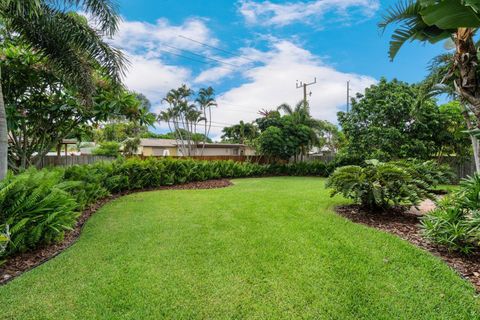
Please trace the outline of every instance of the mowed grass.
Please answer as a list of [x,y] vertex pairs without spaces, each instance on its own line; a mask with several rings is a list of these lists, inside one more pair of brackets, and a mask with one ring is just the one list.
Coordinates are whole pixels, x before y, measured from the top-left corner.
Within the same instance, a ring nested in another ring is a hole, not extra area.
[[266,178],[234,180],[235,186],[223,189],[162,191],[133,194],[109,203],[91,218],[78,242],[66,252],[0,288],[0,315],[5,319],[479,319],[479,305],[473,287],[437,258],[391,235],[352,223],[334,213],[333,207],[346,201],[340,198],[330,198],[321,178]]

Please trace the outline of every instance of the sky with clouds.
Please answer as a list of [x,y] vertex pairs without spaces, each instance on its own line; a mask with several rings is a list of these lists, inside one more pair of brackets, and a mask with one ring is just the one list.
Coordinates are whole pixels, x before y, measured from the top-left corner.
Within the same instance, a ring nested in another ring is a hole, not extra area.
[[[346,108],[346,82],[350,81],[352,93],[361,92],[382,77],[413,82],[421,80],[427,72],[426,68],[431,58],[444,51],[441,44],[433,46],[414,43],[406,45],[393,63],[387,57],[389,32],[382,34],[377,25],[383,11],[395,2],[374,0],[305,0],[301,1],[225,0],[206,1],[190,0],[118,0],[119,7],[123,20],[118,33],[110,42],[125,51],[130,61],[130,66],[124,81],[130,89],[143,93],[150,99],[157,113],[163,108],[162,99],[170,89],[186,84],[194,89],[211,86],[216,89],[218,105],[213,116],[212,137],[219,138],[222,127],[237,123],[241,120],[250,121],[257,118],[259,109],[271,109],[283,103],[294,104],[302,99],[302,90],[296,88],[296,80],[309,82],[316,78],[318,83],[309,87],[312,94],[309,99],[312,113],[317,118],[336,122],[336,113]],[[165,131],[166,125],[159,124],[156,129],[157,133]]]

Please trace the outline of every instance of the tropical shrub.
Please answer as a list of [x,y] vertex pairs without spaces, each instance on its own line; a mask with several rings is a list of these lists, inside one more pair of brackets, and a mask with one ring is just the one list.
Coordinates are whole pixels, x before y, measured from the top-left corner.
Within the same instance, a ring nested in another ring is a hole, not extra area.
[[327,177],[333,172],[335,164],[332,162],[328,163],[323,161],[313,161],[309,162],[302,162],[286,164],[273,164],[268,166],[268,173],[271,175],[276,175],[299,176],[312,176]]
[[87,165],[79,165],[66,168],[63,175],[63,179],[67,181],[75,181],[78,183],[70,189],[70,193],[75,197],[79,209],[82,209],[99,199],[109,196],[110,192],[106,181],[112,172],[112,163],[106,162],[100,162],[95,164],[86,166]]
[[415,159],[411,159],[407,160],[399,160],[391,162],[407,170],[414,179],[424,181],[429,185],[434,186],[441,184],[448,184],[455,180],[455,175],[451,168],[448,164],[439,164],[437,161],[431,160],[424,161]]
[[7,230],[9,240],[6,244],[4,254],[10,254],[25,251],[39,245],[61,240],[66,230],[70,230],[75,225],[78,214],[75,209],[79,206],[74,198],[68,191],[78,186],[76,182],[62,181],[62,171],[58,170],[49,171],[45,170],[39,171],[32,169],[15,176],[10,173],[0,184],[0,230]]
[[332,189],[331,196],[341,193],[344,197],[352,199],[357,203],[370,210],[375,211],[387,209],[393,205],[417,205],[422,199],[433,196],[428,191],[430,186],[427,182],[417,179],[406,169],[394,163],[386,163],[375,160],[366,160],[366,166],[362,166],[351,165],[337,168],[327,181],[326,186]]
[[108,142],[103,142],[96,148],[92,150],[92,154],[96,155],[107,156],[113,156],[115,157],[120,155],[120,143],[119,143],[115,141],[106,141]]
[[462,181],[458,191],[446,196],[437,204],[437,208],[431,211],[424,216],[421,223],[425,237],[438,244],[447,246],[451,249],[465,253],[469,253],[480,248],[480,174],[475,175]]

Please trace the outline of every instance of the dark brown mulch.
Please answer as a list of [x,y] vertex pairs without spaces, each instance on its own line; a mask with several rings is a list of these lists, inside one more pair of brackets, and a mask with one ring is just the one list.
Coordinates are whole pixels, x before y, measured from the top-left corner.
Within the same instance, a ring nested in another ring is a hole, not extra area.
[[75,243],[79,236],[86,221],[100,208],[106,203],[125,195],[138,192],[162,190],[176,190],[199,189],[210,189],[227,187],[232,185],[231,181],[224,179],[194,182],[183,184],[149,189],[129,191],[124,192],[113,195],[99,201],[83,211],[78,220],[76,225],[73,230],[65,234],[64,241],[46,246],[27,252],[16,255],[8,259],[4,264],[0,266],[0,285],[4,284],[25,272],[34,268],[40,265],[54,257]]
[[480,253],[476,253],[467,256],[460,253],[449,251],[446,247],[435,245],[422,237],[419,225],[419,215],[406,210],[393,209],[396,212],[380,213],[368,213],[357,205],[349,205],[347,206],[341,206],[336,208],[337,213],[345,217],[354,222],[362,224],[394,234],[407,241],[421,248],[429,251],[440,258],[459,273],[463,277],[469,280],[475,287],[478,293],[480,291]]

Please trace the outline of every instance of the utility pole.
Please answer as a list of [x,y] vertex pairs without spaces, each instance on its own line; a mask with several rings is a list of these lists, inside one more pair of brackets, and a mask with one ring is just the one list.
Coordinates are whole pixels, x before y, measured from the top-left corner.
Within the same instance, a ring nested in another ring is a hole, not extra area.
[[[311,85],[316,84],[317,81],[315,77],[313,82],[307,83],[305,83],[301,81],[299,82],[297,79],[296,84],[296,89],[303,88],[303,100],[305,108],[307,105],[307,87]],[[311,96],[311,91],[309,95]]]
[[350,96],[350,81],[347,81],[347,105],[346,109],[347,113],[349,112]]

